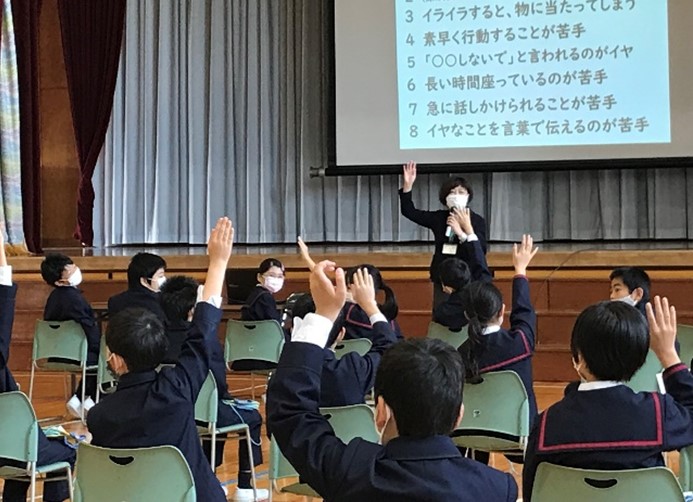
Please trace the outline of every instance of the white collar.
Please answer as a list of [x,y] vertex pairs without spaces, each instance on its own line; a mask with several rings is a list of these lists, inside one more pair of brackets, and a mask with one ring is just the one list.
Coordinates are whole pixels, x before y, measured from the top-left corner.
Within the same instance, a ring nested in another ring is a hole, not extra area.
[[500,325],[492,325],[484,328],[482,332],[482,335],[486,335],[494,333],[500,331],[501,327]]
[[618,386],[623,384],[623,382],[613,381],[595,381],[591,382],[581,382],[578,388],[578,391],[585,391],[598,390],[605,389]]

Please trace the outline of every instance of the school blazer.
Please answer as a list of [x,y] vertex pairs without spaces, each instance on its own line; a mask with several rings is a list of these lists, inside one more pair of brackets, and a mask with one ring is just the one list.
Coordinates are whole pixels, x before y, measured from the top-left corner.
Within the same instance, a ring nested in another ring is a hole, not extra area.
[[495,502],[516,500],[517,488],[515,481],[509,474],[499,472],[480,463],[463,457],[448,436],[436,436],[420,439],[401,437],[392,440],[383,446],[360,439],[355,439],[346,444],[337,438],[328,422],[319,412],[319,404],[324,350],[312,344],[296,342],[286,345],[268,391],[268,422],[281,450],[303,479],[308,483],[327,501],[393,502],[426,501]]
[[[516,372],[522,380],[528,395],[530,403],[530,417],[535,417],[537,410],[536,401],[532,385],[533,381],[531,359],[535,348],[536,330],[536,314],[530,300],[529,282],[526,276],[516,275],[513,280],[512,307],[510,318],[510,330],[500,329],[500,331],[483,336],[484,350],[479,360],[479,369],[480,373],[495,371],[508,370]],[[469,352],[471,348],[471,342],[467,341],[460,346],[459,350],[465,362],[469,360]]]
[[67,286],[54,287],[47,300],[44,310],[44,319],[48,321],[62,321],[73,320],[80,324],[84,331],[87,339],[89,356],[89,364],[96,364],[99,352],[99,347],[101,334],[93,310],[81,291],[75,287]]
[[331,349],[324,349],[325,352],[322,373],[320,405],[325,407],[342,406],[364,403],[366,395],[373,387],[378,366],[384,352],[398,341],[388,322],[381,321],[373,324],[372,335],[372,345],[370,350],[362,356],[354,352],[347,353],[339,360]]
[[15,308],[15,302],[17,290],[17,284],[10,286],[0,285],[0,392],[9,392],[18,390],[17,385],[8,366],[10,348]]
[[[344,316],[344,325],[346,332],[344,339],[348,340],[351,339],[366,338],[373,341],[374,332],[369,317],[357,303],[347,302],[342,309],[342,313]],[[403,339],[400,328],[397,322],[394,319],[389,322],[390,327],[398,340]]]
[[637,393],[625,385],[596,390],[578,391],[578,383],[569,384],[563,399],[546,410],[540,415],[529,437],[523,472],[523,484],[524,500],[529,502],[538,464],[545,462],[571,467],[608,470],[628,469],[663,466],[662,452],[675,450],[693,444],[693,377],[685,364],[678,364],[664,371],[664,381],[667,394],[643,392]]
[[282,316],[280,311],[277,309],[277,305],[275,300],[271,293],[262,286],[258,285],[252,290],[241,310],[241,320],[246,321],[251,321],[274,320],[281,323]]
[[189,464],[196,486],[197,500],[214,502],[226,500],[219,482],[212,471],[201,447],[194,419],[194,404],[200,389],[208,374],[210,359],[208,348],[212,340],[216,341],[217,330],[221,317],[221,310],[207,303],[197,303],[193,319],[193,328],[182,347],[177,365],[157,372],[153,370],[126,374],[121,377],[116,391],[91,409],[87,417],[87,425],[93,437],[92,444],[105,447],[124,448],[133,448],[163,445],[173,445],[180,449]]
[[119,312],[128,308],[144,308],[152,312],[164,323],[166,322],[166,317],[160,302],[160,294],[149,290],[139,285],[135,288],[129,289],[109,298],[108,303],[108,312],[109,316],[113,316]]

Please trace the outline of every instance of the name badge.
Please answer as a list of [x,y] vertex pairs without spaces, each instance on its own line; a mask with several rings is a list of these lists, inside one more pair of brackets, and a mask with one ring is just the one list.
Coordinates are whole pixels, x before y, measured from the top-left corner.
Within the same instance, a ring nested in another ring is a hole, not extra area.
[[457,249],[458,245],[453,243],[447,243],[443,245],[442,253],[445,255],[456,255],[457,253]]

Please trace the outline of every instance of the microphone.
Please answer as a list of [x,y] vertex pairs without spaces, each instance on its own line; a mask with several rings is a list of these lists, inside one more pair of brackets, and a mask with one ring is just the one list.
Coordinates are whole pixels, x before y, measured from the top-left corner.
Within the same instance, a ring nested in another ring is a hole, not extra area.
[[[448,225],[445,232],[445,237],[449,240],[451,240],[454,234],[453,228],[452,227]],[[454,209],[450,209],[449,214],[451,217],[454,213]]]

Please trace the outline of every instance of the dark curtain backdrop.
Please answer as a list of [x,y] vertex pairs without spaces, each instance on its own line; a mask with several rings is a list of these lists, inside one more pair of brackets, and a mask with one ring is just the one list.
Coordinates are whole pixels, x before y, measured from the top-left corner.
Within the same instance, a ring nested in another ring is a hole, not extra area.
[[38,29],[42,0],[12,0],[12,10],[17,58],[20,107],[20,136],[22,203],[25,239],[28,250],[34,253],[41,253],[41,189],[39,95],[38,62],[39,46]]
[[94,193],[92,178],[110,120],[121,48],[126,7],[126,0],[58,0],[58,6],[61,26],[64,55],[76,143],[81,173],[78,190],[77,213],[77,224],[74,235],[83,245],[91,246],[93,242],[93,221]]

